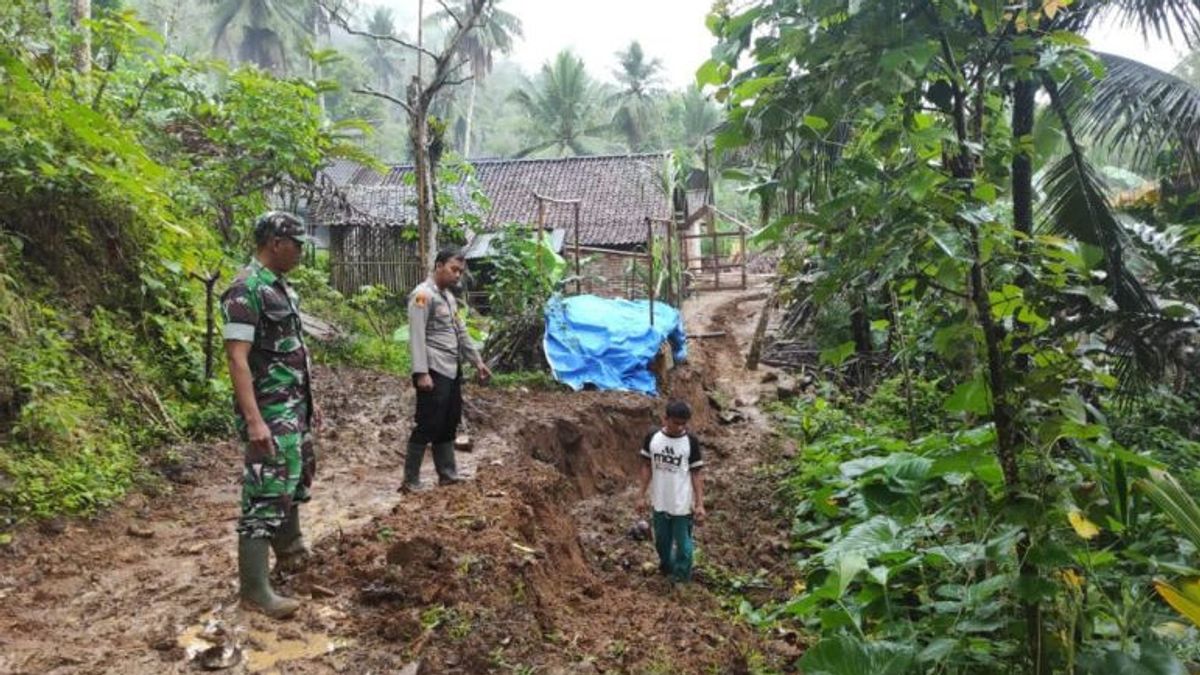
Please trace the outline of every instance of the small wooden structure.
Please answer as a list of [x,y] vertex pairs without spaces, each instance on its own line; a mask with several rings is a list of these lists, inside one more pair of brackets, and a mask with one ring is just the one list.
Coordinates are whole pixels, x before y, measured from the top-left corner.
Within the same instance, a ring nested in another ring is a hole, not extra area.
[[[750,231],[748,226],[710,204],[706,204],[694,212],[679,231],[681,265],[688,280],[689,288],[696,291],[747,288],[747,236]],[[737,229],[720,233],[716,228],[717,217],[734,223]],[[693,232],[696,223],[706,224],[703,232]],[[702,246],[709,243],[709,251],[704,254]],[[733,242],[732,246],[725,247],[725,242]],[[722,253],[727,247],[730,253]],[[722,279],[723,271],[727,275]]]
[[[380,285],[397,294],[404,295],[427,277],[427,271],[421,268],[416,223],[415,193],[409,185],[365,185],[351,184],[342,186],[314,202],[309,218],[310,224],[328,227],[331,280],[332,287],[346,295],[352,295],[364,286]],[[461,209],[472,209],[473,203],[461,187],[451,186],[443,189],[450,190]]]
[[[581,251],[580,238],[580,211],[583,200],[577,199],[556,199],[544,196],[534,191],[533,195],[537,205],[537,215],[535,225],[539,245],[544,245],[546,210],[547,204],[556,204],[571,205],[573,212],[573,222],[571,230],[572,235],[576,294],[582,293]],[[539,256],[538,260],[540,265],[541,260]]]
[[428,276],[421,266],[417,243],[412,237],[416,232],[415,228],[348,226],[331,228],[329,245],[331,285],[345,295],[354,294],[364,286],[381,285],[393,292],[404,295]]
[[[497,231],[509,223],[530,223],[541,233],[560,228],[567,233],[562,254],[570,260],[577,280],[573,285],[575,293],[592,293],[612,297],[645,298],[648,290],[639,272],[652,268],[656,235],[674,242],[671,255],[684,270],[683,279],[673,277],[669,293],[677,304],[687,282],[691,290],[730,288],[730,273],[741,265],[741,284],[745,285],[745,228],[738,234],[715,231],[716,211],[707,205],[693,213],[690,202],[710,199],[706,177],[695,171],[668,196],[661,173],[669,153],[510,160],[491,159],[474,161],[475,181],[472,185],[440,186],[442,191],[450,190],[461,211],[477,209],[469,194],[476,188],[486,194],[490,205],[486,212],[470,211],[479,218],[472,224],[473,236]],[[393,166],[385,175],[344,162],[325,169],[323,176],[338,188],[339,199],[322,199],[315,203],[308,221],[315,226],[328,229],[333,286],[344,293],[353,293],[363,285],[377,284],[405,293],[425,276],[416,261],[415,202],[410,166]],[[731,237],[739,239],[737,253],[722,255]],[[708,223],[707,235],[698,228],[700,223]]]

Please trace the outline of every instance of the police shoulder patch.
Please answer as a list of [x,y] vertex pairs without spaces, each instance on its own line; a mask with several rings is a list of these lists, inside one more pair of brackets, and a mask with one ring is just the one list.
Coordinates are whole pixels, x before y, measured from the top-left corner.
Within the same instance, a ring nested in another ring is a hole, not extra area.
[[414,294],[414,303],[417,307],[424,308],[428,303],[429,295],[426,291],[419,289]]

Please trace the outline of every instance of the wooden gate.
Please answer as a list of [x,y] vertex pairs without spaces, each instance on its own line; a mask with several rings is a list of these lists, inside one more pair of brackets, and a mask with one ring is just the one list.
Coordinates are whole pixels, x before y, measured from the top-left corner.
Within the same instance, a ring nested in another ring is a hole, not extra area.
[[[750,230],[745,224],[709,205],[705,205],[690,216],[678,233],[679,248],[685,287],[692,292],[747,288],[747,236]],[[717,215],[734,223],[738,229],[731,231],[719,232],[716,228]]]

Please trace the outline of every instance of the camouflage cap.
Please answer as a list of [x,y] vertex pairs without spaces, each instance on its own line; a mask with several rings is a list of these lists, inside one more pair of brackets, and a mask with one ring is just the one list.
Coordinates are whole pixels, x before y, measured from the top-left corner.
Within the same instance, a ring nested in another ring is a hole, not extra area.
[[269,211],[259,216],[256,220],[254,226],[255,241],[262,243],[271,237],[289,237],[304,245],[309,239],[305,225],[298,217],[290,213],[282,211]]

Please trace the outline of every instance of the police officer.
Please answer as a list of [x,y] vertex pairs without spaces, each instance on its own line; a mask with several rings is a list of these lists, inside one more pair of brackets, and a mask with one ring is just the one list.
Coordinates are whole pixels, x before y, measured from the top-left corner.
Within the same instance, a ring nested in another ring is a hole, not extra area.
[[427,444],[432,444],[435,467],[441,485],[459,482],[454,453],[454,444],[462,409],[462,364],[465,359],[473,364],[481,381],[490,377],[491,372],[467,334],[465,325],[458,316],[456,301],[449,289],[458,284],[466,265],[462,251],[456,248],[445,248],[437,253],[433,272],[428,279],[417,286],[409,296],[408,306],[412,377],[417,393],[415,422],[407,448],[402,490],[408,491],[420,488],[420,470]]
[[278,619],[292,615],[299,607],[299,601],[277,595],[270,586],[268,575],[268,545],[275,550],[277,565],[287,570],[303,563],[308,552],[300,531],[298,504],[309,500],[316,464],[312,436],[315,412],[310,384],[310,359],[303,337],[297,296],[283,276],[299,264],[307,236],[302,222],[291,213],[269,212],[259,217],[253,226],[257,253],[220,298],[225,323],[223,335],[234,392],[239,434],[243,444],[244,461],[240,517],[237,525],[240,596],[243,604]]

